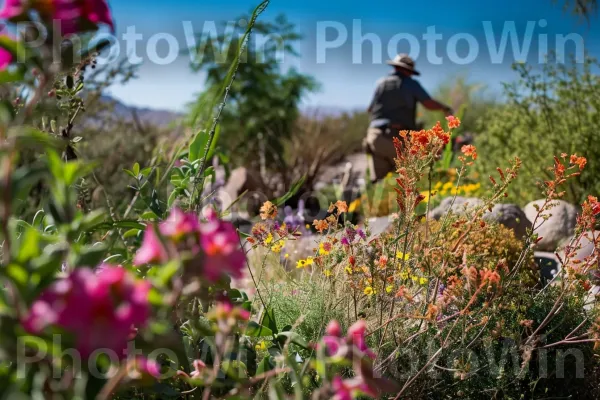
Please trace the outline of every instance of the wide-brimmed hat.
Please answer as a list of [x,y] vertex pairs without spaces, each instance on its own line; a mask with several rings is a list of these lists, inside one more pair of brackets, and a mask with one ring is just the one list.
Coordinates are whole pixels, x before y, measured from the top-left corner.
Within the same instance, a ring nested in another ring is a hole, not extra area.
[[410,72],[415,75],[420,75],[420,73],[414,69],[415,63],[413,59],[406,54],[403,53],[399,54],[392,60],[387,61],[387,64],[395,66],[400,67]]

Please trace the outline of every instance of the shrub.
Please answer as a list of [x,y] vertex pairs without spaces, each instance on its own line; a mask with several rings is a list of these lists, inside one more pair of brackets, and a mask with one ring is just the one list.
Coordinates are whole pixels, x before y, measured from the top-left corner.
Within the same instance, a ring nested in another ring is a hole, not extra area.
[[583,201],[587,193],[600,193],[599,171],[600,147],[592,145],[596,141],[597,127],[600,122],[600,78],[591,71],[599,64],[595,60],[587,56],[584,64],[545,63],[541,71],[537,71],[523,64],[518,64],[514,67],[521,77],[517,81],[505,87],[506,103],[495,110],[481,122],[480,134],[477,138],[477,146],[484,155],[478,167],[481,176],[486,177],[494,172],[497,165],[519,154],[528,154],[523,160],[524,168],[509,195],[510,200],[520,204],[540,198],[542,194],[537,183],[551,178],[551,172],[544,168],[542,161],[547,154],[559,154],[565,150],[586,157],[588,162],[586,170],[566,188],[566,200],[576,204]]

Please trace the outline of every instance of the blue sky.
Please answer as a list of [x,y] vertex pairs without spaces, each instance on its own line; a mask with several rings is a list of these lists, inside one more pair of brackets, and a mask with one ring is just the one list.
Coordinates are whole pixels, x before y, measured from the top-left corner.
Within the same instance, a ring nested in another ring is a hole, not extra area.
[[[566,54],[577,54],[584,49],[596,57],[600,56],[600,18],[595,18],[589,25],[563,13],[561,7],[550,0],[458,1],[452,2],[437,0],[407,2],[375,0],[350,1],[330,0],[273,0],[261,18],[271,19],[281,13],[285,14],[305,37],[297,46],[302,56],[296,59],[287,57],[282,64],[283,68],[294,67],[304,73],[313,75],[322,84],[321,91],[307,98],[304,105],[316,107],[364,108],[368,104],[376,79],[390,71],[384,62],[396,52],[412,52],[416,57],[417,68],[423,73],[420,79],[426,89],[433,91],[437,85],[461,73],[474,81],[484,83],[494,92],[500,92],[501,83],[516,78],[509,65],[525,56],[531,64],[540,64],[539,55],[547,49],[563,49]],[[139,0],[109,0],[117,26],[117,37],[123,54],[128,53],[122,34],[133,29],[141,36],[135,51],[142,60],[137,79],[125,85],[111,88],[111,94],[128,104],[180,111],[203,87],[203,75],[190,73],[188,55],[180,55],[168,65],[156,65],[146,50],[155,35],[172,35],[181,51],[187,46],[183,25],[186,20],[200,34],[208,21],[234,21],[241,15],[250,11],[259,0],[185,0],[175,1]],[[518,46],[514,48],[508,39],[505,53],[490,54],[490,39],[493,48],[499,46],[503,31],[510,28],[514,25]],[[167,57],[167,40],[158,40],[157,55]],[[442,37],[435,42],[422,37],[433,30]],[[575,39],[557,47],[556,35]],[[529,52],[515,53],[524,43],[530,43]]]

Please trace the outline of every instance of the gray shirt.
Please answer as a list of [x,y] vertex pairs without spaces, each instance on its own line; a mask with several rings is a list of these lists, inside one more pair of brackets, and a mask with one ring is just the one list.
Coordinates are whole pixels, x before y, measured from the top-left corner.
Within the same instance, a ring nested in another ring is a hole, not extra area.
[[416,108],[417,102],[423,102],[432,98],[418,82],[409,76],[400,75],[396,73],[392,73],[378,81],[376,90],[369,108],[371,115],[371,121],[388,120],[390,124],[399,126],[406,130],[416,129]]

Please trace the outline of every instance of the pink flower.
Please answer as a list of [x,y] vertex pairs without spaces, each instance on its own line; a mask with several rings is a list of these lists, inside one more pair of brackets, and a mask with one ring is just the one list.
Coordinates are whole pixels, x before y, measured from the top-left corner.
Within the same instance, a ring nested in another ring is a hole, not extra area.
[[337,337],[341,337],[342,335],[342,330],[340,324],[335,320],[331,320],[333,321],[330,321],[326,328],[326,333],[329,335]]
[[157,379],[161,377],[160,366],[155,360],[151,360],[143,356],[137,356],[135,359],[135,368],[143,377],[144,375],[153,377]]
[[375,359],[376,355],[369,349],[367,345],[365,336],[367,327],[365,320],[360,320],[355,323],[348,329],[347,336],[348,341],[353,344],[362,352],[366,354],[369,358]]
[[169,237],[176,241],[177,241],[184,236],[190,234],[197,234],[200,229],[199,219],[194,213],[185,213],[178,208],[173,208],[168,218],[160,224],[160,231],[162,235]]
[[208,221],[200,226],[201,237],[200,242],[204,255],[203,271],[206,279],[212,282],[217,281],[223,274],[228,275],[236,279],[242,278],[245,261],[245,254],[241,248],[238,235],[236,229],[231,223],[219,220],[214,214],[211,214]]
[[348,385],[340,376],[334,376],[332,383],[332,387],[335,392],[333,399],[336,400],[353,400],[353,388]]
[[340,376],[335,376],[332,381],[332,388],[335,392],[333,400],[353,400],[361,395],[374,398],[378,396],[377,391],[367,385],[361,377],[355,377],[357,378],[343,380]]
[[12,19],[17,18],[23,15],[26,10],[23,3],[23,0],[5,0],[3,8],[0,11],[0,19]]
[[203,375],[202,374],[206,367],[206,365],[203,361],[199,360],[194,360],[192,364],[195,370],[191,372],[190,377],[193,378],[199,378]]
[[51,325],[61,328],[73,335],[75,345],[83,357],[89,357],[94,350],[102,348],[114,351],[118,357],[124,358],[128,340],[133,326],[143,326],[149,317],[150,309],[148,302],[149,284],[144,281],[136,281],[132,275],[123,268],[115,267],[106,267],[97,274],[86,268],[76,269],[66,278],[55,282],[33,303],[23,322],[23,326],[29,333],[39,334]]
[[166,263],[169,259],[167,251],[155,231],[154,226],[148,226],[145,231],[142,245],[138,250],[134,258],[133,263],[137,266],[152,263]]
[[41,2],[36,2],[34,8],[39,12],[43,19],[54,21],[60,24],[60,32],[64,35],[69,35],[81,32],[96,30],[99,24],[107,24],[114,32],[114,25],[110,11],[106,0],[48,0]]
[[13,58],[13,54],[3,48],[0,48],[0,70],[4,70],[14,61]]

